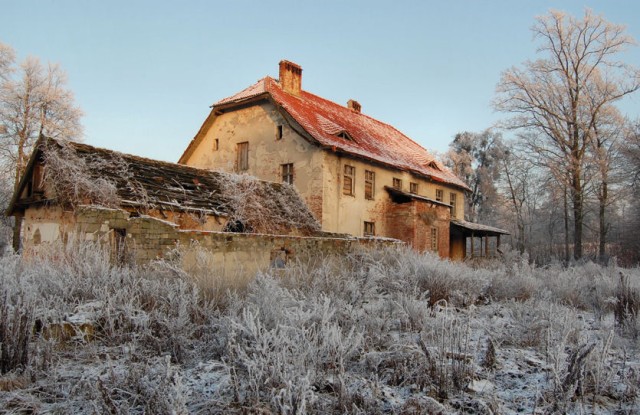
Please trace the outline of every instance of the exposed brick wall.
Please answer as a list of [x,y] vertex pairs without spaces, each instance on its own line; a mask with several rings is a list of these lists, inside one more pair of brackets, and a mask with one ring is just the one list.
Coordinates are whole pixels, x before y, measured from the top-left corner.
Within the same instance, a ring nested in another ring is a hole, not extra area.
[[448,258],[450,249],[449,228],[450,212],[448,207],[436,205],[420,201],[414,200],[410,202],[399,204],[390,201],[385,208],[386,212],[386,228],[389,236],[403,241],[407,243],[417,250],[422,252],[431,250],[431,227],[437,228],[438,242],[437,251],[440,256],[444,258]]

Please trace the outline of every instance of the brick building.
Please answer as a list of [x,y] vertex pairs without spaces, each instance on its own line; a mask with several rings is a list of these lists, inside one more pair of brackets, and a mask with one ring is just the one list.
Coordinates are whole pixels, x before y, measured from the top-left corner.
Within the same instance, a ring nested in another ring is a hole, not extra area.
[[288,61],[280,61],[278,81],[268,76],[238,93],[217,102],[178,162],[199,168],[247,173],[264,180],[288,182],[294,185],[325,231],[362,236],[379,236],[401,239],[420,251],[432,250],[444,257],[462,260],[467,254],[469,242],[480,236],[486,251],[488,237],[499,237],[507,232],[497,228],[466,222],[464,218],[464,199],[468,186],[425,149],[393,127],[366,115],[357,101],[350,99],[346,105],[339,105],[302,89],[302,67]]

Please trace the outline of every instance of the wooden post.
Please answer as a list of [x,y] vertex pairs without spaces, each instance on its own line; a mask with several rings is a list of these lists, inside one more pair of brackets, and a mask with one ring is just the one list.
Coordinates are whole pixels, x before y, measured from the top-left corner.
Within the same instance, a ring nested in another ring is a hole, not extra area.
[[475,255],[474,249],[475,251],[474,244],[474,234],[472,231],[471,236],[471,258],[474,258],[474,253]]

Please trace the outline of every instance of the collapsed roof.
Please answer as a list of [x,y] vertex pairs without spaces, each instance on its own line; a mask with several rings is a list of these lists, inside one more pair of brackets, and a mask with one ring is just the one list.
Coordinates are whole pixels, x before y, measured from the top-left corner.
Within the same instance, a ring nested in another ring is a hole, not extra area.
[[[78,204],[93,204],[102,205],[113,204],[113,200],[102,200],[100,194],[110,194],[117,206],[140,210],[155,209],[169,211],[180,211],[242,219],[242,214],[251,215],[247,205],[259,205],[261,215],[265,215],[275,224],[310,231],[319,230],[319,225],[292,185],[264,181],[248,176],[212,171],[125,154],[80,143],[41,138],[31,157],[30,162],[10,205],[7,213],[11,215],[31,204],[69,201],[69,194],[60,194],[60,181],[68,180],[74,184]],[[49,190],[36,197],[25,195],[26,184],[32,180],[34,165],[44,163],[45,182],[55,177],[56,183],[48,183]],[[92,189],[77,189],[84,183],[89,187],[99,183],[113,191],[96,192]],[[70,169],[67,173],[53,170]]]

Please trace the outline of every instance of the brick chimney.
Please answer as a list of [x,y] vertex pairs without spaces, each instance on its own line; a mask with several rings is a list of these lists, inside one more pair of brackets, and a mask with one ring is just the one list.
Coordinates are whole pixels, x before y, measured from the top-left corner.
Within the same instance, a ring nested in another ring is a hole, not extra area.
[[361,107],[360,103],[352,99],[350,99],[347,104],[347,107],[352,110],[358,113],[361,113]]
[[281,60],[279,64],[279,82],[281,86],[284,91],[294,95],[299,95],[301,90],[302,72],[302,68],[298,65],[292,62],[285,60]]

